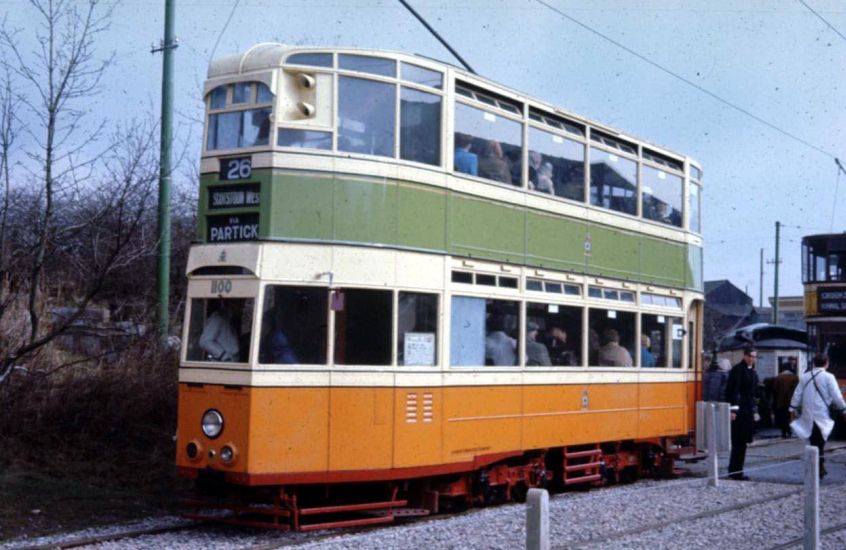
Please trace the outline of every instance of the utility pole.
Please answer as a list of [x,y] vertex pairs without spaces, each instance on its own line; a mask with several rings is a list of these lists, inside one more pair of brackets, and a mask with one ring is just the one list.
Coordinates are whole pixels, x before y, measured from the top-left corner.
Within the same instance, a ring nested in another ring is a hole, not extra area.
[[169,290],[171,243],[171,177],[173,90],[173,56],[177,43],[174,32],[175,0],[165,0],[164,39],[158,48],[152,48],[151,53],[163,52],[160,159],[158,237],[159,245],[157,283],[158,307],[158,324],[159,334],[162,340],[167,339],[169,327]]
[[774,278],[774,292],[772,324],[778,324],[779,304],[779,272],[780,260],[779,256],[780,244],[780,221],[775,221],[775,245]]
[[764,267],[764,250],[762,247],[760,250],[760,259],[759,266],[760,264],[759,279],[759,308],[763,308],[763,289]]

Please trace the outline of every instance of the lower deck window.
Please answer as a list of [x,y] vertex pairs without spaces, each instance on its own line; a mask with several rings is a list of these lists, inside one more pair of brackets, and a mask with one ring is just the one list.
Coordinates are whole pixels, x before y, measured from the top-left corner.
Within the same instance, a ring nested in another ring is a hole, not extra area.
[[452,301],[450,355],[450,363],[454,366],[518,366],[519,334],[519,303],[515,301],[498,300],[459,296],[453,296]]
[[239,362],[248,362],[252,330],[253,299],[217,299],[193,298],[191,304],[186,359],[190,361]]
[[582,332],[582,308],[555,304],[527,303],[526,354],[526,366],[574,366],[582,364],[581,352]]
[[398,326],[397,337],[397,364],[401,366],[432,366],[436,364],[437,356],[438,295],[433,294],[406,292],[399,292],[397,322]]
[[335,363],[342,365],[365,365],[386,366],[391,365],[392,317],[392,291],[360,289],[339,289],[333,299],[333,309],[335,309]]
[[328,292],[326,288],[268,285],[265,289],[262,313],[259,361],[265,364],[326,364],[328,314]]
[[591,309],[589,313],[589,366],[608,366],[629,367],[634,365],[633,361],[635,346],[635,313],[615,310],[597,309]]

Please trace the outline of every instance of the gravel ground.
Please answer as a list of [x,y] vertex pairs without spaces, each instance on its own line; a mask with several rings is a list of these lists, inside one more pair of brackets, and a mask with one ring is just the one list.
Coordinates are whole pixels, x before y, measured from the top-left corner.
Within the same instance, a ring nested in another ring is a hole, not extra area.
[[[554,495],[550,500],[550,537],[553,547],[598,549],[673,548],[695,549],[699,548],[764,549],[783,544],[802,535],[803,522],[802,463],[797,461],[780,464],[770,463],[774,458],[802,451],[801,442],[794,441],[783,444],[765,444],[750,448],[746,469],[753,482],[722,481],[717,488],[708,487],[706,479],[686,478],[669,481],[646,481],[603,489]],[[424,520],[390,527],[353,532],[283,533],[208,526],[97,544],[85,548],[110,549],[216,549],[290,547],[313,549],[383,549],[387,548],[460,549],[510,549],[523,547],[525,543],[525,506],[516,504],[471,511],[462,515]],[[823,528],[846,522],[846,461],[846,449],[829,455],[828,468],[834,472],[821,487],[820,521]],[[106,534],[108,530],[96,529],[55,537],[16,540],[0,545],[0,549],[49,544],[74,538]],[[820,537],[823,549],[846,549],[846,529]],[[157,518],[137,524],[114,527],[113,531],[177,524],[177,518]],[[692,469],[702,472],[702,463]]]

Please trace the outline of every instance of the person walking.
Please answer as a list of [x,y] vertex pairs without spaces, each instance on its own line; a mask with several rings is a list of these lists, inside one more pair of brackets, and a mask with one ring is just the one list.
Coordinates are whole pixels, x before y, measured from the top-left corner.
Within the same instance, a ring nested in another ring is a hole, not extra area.
[[793,394],[790,404],[790,411],[793,416],[799,415],[790,425],[797,436],[809,440],[809,444],[816,446],[819,450],[819,475],[821,479],[827,473],[824,466],[824,446],[834,427],[834,422],[831,417],[830,408],[836,408],[839,415],[846,417],[846,405],[834,375],[826,371],[829,365],[829,357],[825,354],[816,354],[813,359],[813,368],[800,376],[798,384]]
[[731,441],[732,445],[728,469],[729,477],[735,480],[746,480],[750,479],[743,473],[747,445],[752,441],[756,419],[758,382],[758,377],[755,368],[755,363],[757,359],[757,349],[748,346],[744,351],[742,360],[731,369],[726,386],[726,397],[731,406]]
[[789,408],[792,396],[799,381],[794,369],[796,364],[792,360],[779,374],[774,380],[772,385],[773,405],[773,410],[776,424],[781,431],[782,438],[790,438],[790,420]]

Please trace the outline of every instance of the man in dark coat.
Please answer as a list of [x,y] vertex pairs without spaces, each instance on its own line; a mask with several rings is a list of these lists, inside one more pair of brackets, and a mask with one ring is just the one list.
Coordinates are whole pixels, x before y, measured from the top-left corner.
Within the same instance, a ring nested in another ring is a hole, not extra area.
[[730,478],[737,480],[749,480],[748,476],[743,473],[747,444],[751,442],[754,430],[757,406],[758,377],[755,368],[758,352],[753,348],[749,347],[744,350],[743,359],[733,367],[729,374],[726,390],[726,396],[731,406],[731,440],[732,446],[728,470]]

